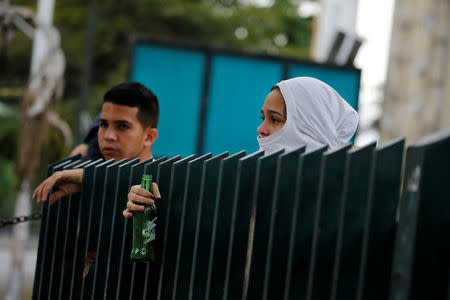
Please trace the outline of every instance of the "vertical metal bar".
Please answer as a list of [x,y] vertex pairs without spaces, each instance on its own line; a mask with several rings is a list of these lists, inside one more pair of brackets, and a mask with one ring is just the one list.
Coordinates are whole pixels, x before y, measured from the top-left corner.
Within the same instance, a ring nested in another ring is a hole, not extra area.
[[[53,206],[56,206],[57,213],[55,225],[55,233],[53,247],[51,254],[52,258],[51,263],[51,267],[49,275],[49,298],[52,299],[58,296],[61,275],[61,271],[63,251],[63,244],[66,225],[68,214],[69,203],[68,203],[71,196],[67,196],[60,199],[57,203],[53,204]],[[66,170],[71,170],[76,165],[80,164],[81,160],[77,160],[63,167],[63,171]]]
[[[40,290],[42,282],[42,278],[44,266],[44,259],[47,252],[47,238],[49,227],[50,213],[50,209],[48,201],[47,201],[42,204],[42,216],[40,229],[39,234],[39,240],[34,281],[32,299],[36,300],[40,298]],[[66,158],[66,159],[58,161],[48,166],[47,177],[49,177],[59,168],[71,162],[73,158]],[[79,159],[80,156],[75,159]]]
[[[71,280],[72,282],[73,265],[75,254],[74,250],[77,237],[77,231],[80,209],[80,194],[75,194],[77,195],[72,195],[69,199],[68,209],[67,226],[65,230],[63,248],[62,267],[61,282],[59,292],[59,299],[64,298],[63,294],[70,290]],[[75,168],[82,168],[91,163],[90,159],[74,167]]]
[[88,28],[88,34],[87,39],[85,45],[85,57],[83,69],[83,73],[81,85],[81,95],[80,100],[78,125],[77,136],[77,140],[80,141],[82,140],[82,136],[87,128],[88,124],[86,124],[87,117],[88,115],[87,106],[89,94],[89,85],[91,80],[92,66],[92,62],[94,50],[95,42],[96,13],[97,9],[97,0],[91,0],[90,5],[89,11]]
[[[153,275],[157,275],[155,274],[151,274],[156,271],[155,265],[156,267],[156,260],[155,258],[155,262],[147,264],[146,266],[145,273],[145,277],[143,291],[143,298],[146,299],[148,298],[147,295],[149,283],[149,280],[153,279]],[[165,157],[160,158],[146,165],[144,170],[145,174],[148,174],[153,176],[153,180],[156,184],[158,182],[158,178],[157,176],[159,164],[163,162],[167,159],[166,155]],[[157,203],[157,207],[159,207],[159,203]]]
[[341,215],[340,215],[336,246],[336,253],[331,290],[331,299],[354,299],[356,295],[356,290],[354,284],[358,279],[359,264],[361,259],[365,214],[367,209],[369,189],[369,180],[374,149],[376,145],[373,143],[361,148],[352,150],[347,153],[343,186]]
[[276,166],[279,155],[285,150],[281,150],[270,155],[258,158],[256,170],[255,187],[254,197],[253,201],[255,210],[253,214],[254,222],[254,229],[252,251],[248,288],[247,299],[262,299],[263,288],[264,284],[264,273],[267,256],[268,238],[268,233],[270,230],[270,220],[272,212],[273,194],[273,190],[275,182]]
[[83,167],[83,173],[82,188],[79,201],[80,203],[79,213],[77,223],[79,225],[76,231],[76,239],[74,249],[74,256],[69,297],[71,299],[81,299],[81,292],[83,277],[83,272],[86,256],[85,252],[87,241],[90,207],[92,202],[93,186],[95,167],[103,162],[103,159],[99,159]]
[[119,161],[106,167],[105,180],[105,184],[103,189],[100,213],[100,219],[96,250],[96,266],[94,274],[93,283],[92,299],[103,299],[106,282],[106,274],[108,259],[108,249],[109,245],[112,219],[113,217],[112,212],[113,205],[111,205],[117,191],[118,177],[118,167],[126,162],[126,158]]
[[211,78],[212,58],[212,52],[206,52],[204,70],[202,90],[202,100],[200,109],[199,120],[199,124],[197,142],[197,146],[196,153],[199,154],[203,153],[206,125],[209,100],[209,95]]
[[333,151],[327,152],[323,155],[321,170],[321,178],[318,198],[317,213],[314,228],[314,233],[312,254],[308,284],[307,299],[322,299],[330,297],[330,292],[332,276],[332,270],[334,262],[336,246],[336,236],[338,228],[338,220],[341,206],[342,186],[344,171],[345,154],[350,147],[350,144]]
[[375,150],[371,169],[367,209],[364,215],[365,220],[363,238],[363,242],[356,299],[360,300],[365,299],[387,299],[389,295],[389,288],[393,247],[394,232],[396,225],[395,216],[400,192],[404,142],[404,138],[393,141]]
[[[119,289],[116,295],[116,299],[125,299],[131,297],[131,289],[133,269],[133,265],[130,259],[131,246],[132,234],[132,220],[127,219],[125,221],[122,239],[119,245],[121,251],[119,271],[118,288]],[[131,168],[129,180],[127,186],[127,192],[130,190],[131,186],[140,184],[142,177],[145,165],[151,161],[150,159],[144,161],[135,163]]]
[[114,163],[114,159],[111,159],[94,167],[93,190],[89,210],[86,247],[84,248],[86,264],[85,265],[85,270],[83,273],[83,279],[81,289],[81,298],[87,299],[91,297],[93,293],[93,282],[96,264],[96,250],[99,227],[100,227],[100,219],[98,215],[101,211],[101,204],[105,182],[106,167]]
[[291,234],[296,216],[295,190],[293,188],[296,184],[299,176],[298,171],[298,165],[300,154],[304,152],[306,148],[302,148],[280,155],[278,159],[275,182],[273,193],[272,212],[270,220],[269,239],[266,266],[266,274],[265,281],[267,281],[264,287],[263,299],[271,299],[282,296],[286,282],[287,263],[290,239]]
[[[214,250],[210,252],[209,261],[214,262],[211,270],[208,275],[210,279],[208,278],[210,295],[206,295],[208,299],[222,299],[224,290],[225,277],[227,257],[229,255],[228,250],[228,246],[230,238],[230,234],[232,214],[232,205],[230,205],[230,198],[234,193],[236,186],[237,165],[239,159],[245,156],[245,151],[241,151],[229,157],[223,159],[220,163],[217,194],[215,200],[215,208],[212,234],[211,249]],[[189,299],[195,299],[193,295],[195,291],[194,287],[196,277],[198,277],[196,266],[196,261],[204,258],[196,257],[198,240],[196,240],[194,247],[194,254],[191,273],[191,278],[189,292]]]
[[395,242],[391,289],[391,299],[448,299],[448,272],[450,264],[450,216],[449,191],[450,149],[450,130],[448,129],[442,132],[426,138],[409,147],[407,152],[405,172],[405,183],[403,197],[400,205],[399,218]]
[[231,205],[233,207],[231,224],[230,241],[228,249],[228,256],[225,281],[224,290],[224,299],[238,299],[242,298],[244,291],[245,274],[248,257],[248,247],[250,224],[252,213],[253,203],[248,199],[253,199],[254,188],[257,159],[263,155],[264,151],[258,151],[239,160],[236,181],[236,188]]
[[164,237],[160,276],[160,280],[158,290],[158,299],[171,299],[172,297],[176,264],[177,251],[178,247],[178,238],[180,233],[181,217],[186,181],[186,176],[188,163],[196,157],[196,155],[191,155],[174,163],[172,167],[172,174],[170,182],[168,214],[165,224]]
[[297,217],[294,224],[295,230],[292,231],[291,238],[290,251],[288,255],[288,265],[284,295],[284,300],[293,299],[304,299],[306,295],[308,279],[308,272],[310,267],[314,225],[317,208],[317,203],[320,179],[320,169],[322,156],[328,147],[323,147],[312,152],[305,153],[301,155],[298,166],[300,174],[300,179],[295,186],[295,201],[297,204]]
[[289,65],[291,65],[287,62],[283,62],[282,67],[282,80],[290,79],[289,78]]
[[410,292],[412,280],[412,266],[414,254],[414,248],[419,210],[420,194],[421,168],[418,164],[411,175],[407,180],[407,188],[404,199],[402,209],[402,221],[399,225],[396,241],[396,246],[394,255],[393,270],[393,275],[394,279],[391,289],[390,299],[397,300],[410,299]]
[[120,252],[124,226],[124,219],[121,212],[126,207],[127,195],[129,191],[128,186],[130,178],[131,166],[139,162],[139,158],[136,158],[123,164],[118,167],[117,184],[115,195],[112,205],[112,221],[110,229],[109,227],[111,237],[109,241],[106,276],[105,283],[106,281],[104,299],[114,299],[116,296],[118,282],[119,270]]
[[[198,218],[201,218],[202,212],[202,207],[204,190],[206,186],[205,181],[205,176],[207,165],[206,161],[211,161],[212,154],[209,153],[193,160],[188,163],[185,190],[183,197],[182,211],[180,231],[178,239],[178,247],[177,252],[175,273],[174,278],[173,299],[186,299],[189,289],[190,275],[192,264],[193,251]],[[209,217],[205,216],[206,220]]]
[[[149,284],[146,288],[146,295],[151,299],[156,299],[158,286],[161,261],[161,256],[163,251],[162,246],[162,242],[164,238],[164,234],[165,220],[167,219],[167,215],[169,203],[169,196],[168,198],[170,181],[173,163],[182,158],[178,155],[163,162],[158,165],[157,178],[157,182],[161,195],[161,199],[157,207],[158,221],[156,233],[155,246],[156,251],[155,256],[154,270],[149,275],[150,277]],[[123,282],[124,267],[129,268],[132,266],[128,257],[131,250],[132,228],[132,224],[131,220],[125,220],[126,228],[124,234],[124,240],[123,245],[125,253],[121,257],[127,256],[122,262],[121,260],[122,270],[120,274],[119,282]],[[127,279],[127,285],[120,284],[118,296],[116,299],[120,300],[129,297],[130,287]],[[130,275],[131,270],[126,273]]]

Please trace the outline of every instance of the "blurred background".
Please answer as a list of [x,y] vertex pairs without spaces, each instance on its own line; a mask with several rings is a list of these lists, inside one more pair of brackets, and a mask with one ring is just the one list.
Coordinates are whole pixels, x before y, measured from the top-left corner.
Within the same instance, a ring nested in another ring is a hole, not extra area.
[[[381,1],[359,0],[142,0],[85,0],[0,0],[0,220],[14,216],[27,215],[40,209],[30,199],[30,192],[46,175],[46,165],[67,155],[74,146],[80,143],[89,125],[100,109],[104,92],[113,85],[129,79],[134,50],[131,38],[138,36],[184,44],[192,44],[265,56],[313,63],[336,70],[354,70],[358,76],[356,104],[360,115],[360,125],[354,144],[361,146],[372,141],[387,142],[396,137],[405,136],[408,143],[450,126],[450,65],[449,54],[450,4],[448,0],[387,0]],[[30,299],[39,227],[39,219],[0,229],[0,299]],[[256,101],[262,106],[265,97],[257,94]],[[255,107],[255,117],[259,115],[259,107]]]

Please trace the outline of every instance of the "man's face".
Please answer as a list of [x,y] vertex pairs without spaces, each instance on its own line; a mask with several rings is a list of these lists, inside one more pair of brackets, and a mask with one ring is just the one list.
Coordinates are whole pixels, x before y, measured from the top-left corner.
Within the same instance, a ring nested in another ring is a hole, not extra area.
[[150,154],[150,149],[148,148],[154,142],[149,135],[150,128],[144,129],[137,118],[138,108],[115,104],[108,102],[104,102],[102,109],[100,123],[98,134],[99,146],[102,154],[106,160],[113,159],[117,161],[124,158],[131,159],[138,157],[145,160]]

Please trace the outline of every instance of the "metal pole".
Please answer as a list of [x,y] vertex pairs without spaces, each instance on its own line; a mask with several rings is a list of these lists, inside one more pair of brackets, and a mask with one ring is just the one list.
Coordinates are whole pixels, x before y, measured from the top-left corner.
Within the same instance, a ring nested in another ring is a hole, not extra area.
[[83,71],[83,75],[81,85],[81,93],[79,109],[79,116],[77,137],[77,141],[81,142],[83,136],[86,132],[89,126],[90,120],[87,108],[87,104],[89,96],[89,86],[91,78],[92,68],[92,61],[94,49],[95,37],[96,18],[97,4],[97,0],[91,0],[90,7],[88,22],[88,36],[86,41],[85,50],[85,57]]

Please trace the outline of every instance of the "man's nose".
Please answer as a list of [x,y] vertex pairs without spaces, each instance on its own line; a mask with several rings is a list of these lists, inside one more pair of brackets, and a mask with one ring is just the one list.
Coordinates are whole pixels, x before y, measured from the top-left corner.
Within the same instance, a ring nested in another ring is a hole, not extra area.
[[116,139],[116,135],[113,129],[109,128],[107,128],[105,132],[105,139],[110,140],[114,140]]

